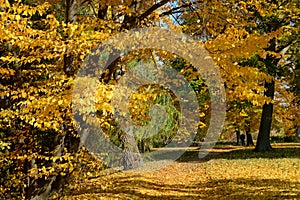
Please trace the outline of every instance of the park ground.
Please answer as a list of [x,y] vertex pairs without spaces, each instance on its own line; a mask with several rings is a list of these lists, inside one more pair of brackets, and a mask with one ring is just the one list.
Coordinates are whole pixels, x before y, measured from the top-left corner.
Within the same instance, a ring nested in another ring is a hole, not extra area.
[[261,199],[300,199],[300,143],[283,144],[273,144],[274,151],[270,152],[254,152],[252,147],[245,147],[229,145],[217,145],[208,156],[203,159],[198,159],[198,148],[192,148],[190,149],[176,161],[154,171],[144,170],[139,170],[123,172],[118,172],[89,179],[88,178],[71,182],[68,186],[63,200],[88,199]]

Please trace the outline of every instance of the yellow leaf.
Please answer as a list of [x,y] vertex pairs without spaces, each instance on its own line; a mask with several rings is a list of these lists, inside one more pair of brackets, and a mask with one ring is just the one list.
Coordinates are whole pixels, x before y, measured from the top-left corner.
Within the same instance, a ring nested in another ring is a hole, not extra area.
[[18,22],[20,19],[20,15],[16,15],[15,18]]
[[205,115],[205,113],[201,112],[200,115],[200,117],[204,117]]
[[58,103],[58,105],[62,105],[63,101],[64,100],[59,100]]
[[245,117],[249,115],[246,113],[244,109],[240,112],[240,116]]

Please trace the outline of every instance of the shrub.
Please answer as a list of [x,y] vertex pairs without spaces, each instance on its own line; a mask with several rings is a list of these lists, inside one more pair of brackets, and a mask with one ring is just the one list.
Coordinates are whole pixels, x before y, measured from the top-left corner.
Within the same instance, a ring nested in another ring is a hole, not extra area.
[[270,139],[271,143],[280,143],[284,142],[284,138],[281,136],[271,136]]
[[300,142],[300,140],[294,135],[290,136],[285,136],[284,138],[284,142]]

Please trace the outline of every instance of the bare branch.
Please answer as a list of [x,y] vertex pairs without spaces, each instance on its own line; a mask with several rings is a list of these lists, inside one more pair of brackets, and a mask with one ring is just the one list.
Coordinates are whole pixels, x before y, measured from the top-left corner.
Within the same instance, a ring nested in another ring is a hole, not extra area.
[[97,14],[95,9],[92,3],[91,2],[87,3],[91,6],[95,17],[97,17]]
[[279,50],[281,55],[285,55],[286,53],[290,48],[293,44],[297,42],[298,41],[294,40],[290,42],[289,42],[287,46],[286,46],[282,49]]

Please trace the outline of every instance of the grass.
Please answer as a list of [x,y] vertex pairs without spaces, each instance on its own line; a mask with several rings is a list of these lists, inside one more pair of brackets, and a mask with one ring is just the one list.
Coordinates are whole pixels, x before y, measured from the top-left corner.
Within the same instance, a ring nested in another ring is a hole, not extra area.
[[240,147],[229,145],[219,145],[204,159],[198,160],[198,151],[194,148],[188,151],[178,160],[158,170],[149,172],[143,171],[134,171],[122,172],[80,182],[75,182],[69,185],[66,193],[63,199],[160,199],[300,199],[300,144],[287,144],[289,145],[276,144],[273,152],[253,152],[253,147]]
[[300,159],[300,143],[277,143],[279,144],[274,144],[272,145],[273,149],[273,151],[261,152],[254,152],[254,147],[245,147],[230,145],[219,145],[213,148],[212,152],[208,156],[201,160],[199,160],[198,155],[198,151],[196,150],[190,150],[185,152],[182,157],[178,159],[179,162],[188,161],[186,162],[195,161],[206,161],[212,159],[240,159],[263,158],[269,159],[282,158],[296,158]]

